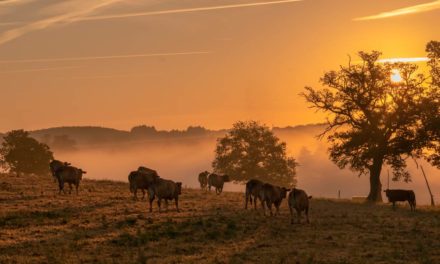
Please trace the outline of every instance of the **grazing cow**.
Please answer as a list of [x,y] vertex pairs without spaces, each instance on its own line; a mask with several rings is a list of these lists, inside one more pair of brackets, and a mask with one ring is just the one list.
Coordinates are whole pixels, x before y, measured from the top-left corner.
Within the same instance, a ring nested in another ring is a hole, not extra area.
[[293,210],[295,209],[297,213],[298,221],[298,223],[300,223],[301,213],[303,211],[305,212],[306,218],[307,223],[310,223],[309,218],[309,200],[313,197],[311,196],[307,196],[306,192],[303,190],[298,189],[294,188],[289,194],[288,201],[291,217],[291,224],[295,223],[294,222]]
[[58,160],[52,160],[49,165],[51,173],[55,181],[57,180],[56,175],[56,171],[61,168],[65,166],[67,166],[71,165],[71,164],[67,162],[63,162]]
[[[254,203],[254,209],[256,209],[257,199],[258,197],[259,199],[260,192],[264,184],[262,181],[251,179],[246,184],[245,204],[245,208],[246,210],[248,206],[248,202],[250,202],[252,205],[252,202]],[[253,201],[252,201],[252,197],[253,197]]]
[[230,180],[229,176],[227,175],[218,175],[214,173],[211,173],[208,178],[208,185],[209,191],[211,190],[211,186],[214,186],[215,188],[216,194],[220,194],[222,192],[223,188],[225,182],[229,182]]
[[279,212],[279,207],[283,199],[286,198],[286,195],[289,190],[289,189],[282,187],[274,186],[270,184],[266,183],[261,187],[260,194],[260,201],[261,199],[264,215],[266,215],[265,208],[265,203],[268,208],[269,208],[271,216],[273,215],[272,210],[272,204],[274,204],[276,208],[276,214],[280,213]]
[[207,189],[208,181],[208,175],[211,174],[207,171],[203,171],[205,172],[201,172],[198,176],[198,180],[200,184],[200,186],[202,190],[206,190]]
[[153,172],[148,173],[137,170],[138,171],[133,171],[130,173],[128,177],[130,192],[134,194],[134,199],[137,200],[137,189],[141,189],[143,195],[142,198],[143,200],[145,197],[145,190],[148,190],[149,186],[155,182],[159,177],[155,171]]
[[87,172],[75,167],[71,166],[64,166],[56,171],[56,177],[58,181],[59,185],[59,193],[60,195],[62,190],[64,194],[65,193],[64,188],[64,183],[68,183],[70,188],[69,193],[70,194],[71,194],[72,188],[72,184],[74,184],[76,188],[76,193],[78,196],[78,190],[79,184],[82,179],[82,175],[87,173]]
[[396,189],[392,190],[388,189],[383,192],[385,192],[388,199],[393,205],[393,209],[395,209],[395,203],[399,201],[408,201],[409,205],[410,205],[411,211],[415,211],[416,207],[416,200],[415,193],[411,190],[406,190]]
[[175,200],[176,209],[179,213],[178,201],[178,197],[181,193],[182,183],[180,182],[174,182],[170,180],[166,180],[161,178],[159,178],[148,188],[151,193],[149,201],[150,205],[149,211],[152,212],[152,203],[157,195],[157,201],[159,209],[159,212],[161,212],[161,200],[163,199],[165,200],[166,210],[168,210],[168,200]]

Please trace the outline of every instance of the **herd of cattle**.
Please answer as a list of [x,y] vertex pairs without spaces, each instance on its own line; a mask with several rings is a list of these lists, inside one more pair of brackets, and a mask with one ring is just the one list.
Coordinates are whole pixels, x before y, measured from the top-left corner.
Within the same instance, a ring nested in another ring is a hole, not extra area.
[[[246,182],[245,199],[245,208],[247,209],[249,203],[254,205],[254,209],[257,209],[257,200],[260,201],[264,215],[266,215],[266,206],[269,210],[272,216],[272,204],[276,210],[275,214],[279,214],[279,208],[283,199],[287,197],[287,193],[290,192],[287,198],[291,216],[291,223],[294,223],[294,210],[297,214],[297,221],[300,222],[302,212],[305,213],[307,223],[309,223],[309,201],[312,197],[307,195],[306,191],[295,188],[290,189],[273,185],[269,183],[265,183],[259,180],[253,179]],[[133,194],[136,200],[138,188],[143,192],[142,200],[145,198],[145,191],[147,191],[149,198],[149,211],[152,212],[152,202],[157,198],[158,209],[160,213],[162,200],[164,200],[167,209],[169,200],[174,200],[177,212],[179,212],[178,202],[182,189],[182,183],[161,178],[155,170],[141,166],[135,171],[130,172],[128,178],[130,190]],[[72,190],[72,185],[75,185],[77,195],[80,181],[86,172],[79,168],[74,167],[70,163],[54,160],[50,164],[50,169],[55,181],[58,181],[59,193],[64,192],[64,184],[68,183],[70,188],[69,195]],[[216,194],[222,194],[224,183],[230,181],[229,175],[219,175],[205,171],[199,174],[198,179],[201,189],[207,191],[214,187]],[[416,204],[415,193],[411,190],[392,190],[388,189],[384,191],[390,203],[393,203],[393,209],[397,201],[408,201],[412,211],[415,210]]]

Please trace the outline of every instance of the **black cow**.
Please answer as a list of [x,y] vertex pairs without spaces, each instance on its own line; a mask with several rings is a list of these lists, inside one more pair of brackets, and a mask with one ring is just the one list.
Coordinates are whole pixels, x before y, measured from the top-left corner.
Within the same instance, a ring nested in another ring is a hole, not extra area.
[[389,201],[389,202],[393,203],[393,209],[395,209],[395,203],[399,201],[408,201],[412,211],[415,211],[416,207],[416,200],[415,193],[411,190],[406,190],[396,189],[392,190],[388,189],[384,191]]

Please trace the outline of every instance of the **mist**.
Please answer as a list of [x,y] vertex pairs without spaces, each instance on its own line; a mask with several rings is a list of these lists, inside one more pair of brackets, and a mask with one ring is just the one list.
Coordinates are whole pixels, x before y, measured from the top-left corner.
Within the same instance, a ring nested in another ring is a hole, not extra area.
[[[75,152],[54,152],[57,159],[65,160],[87,171],[85,178],[101,180],[102,179],[121,181],[127,182],[129,172],[135,170],[141,165],[157,170],[160,176],[164,178],[182,182],[184,187],[193,188],[199,188],[197,177],[199,173],[205,170],[212,171],[211,162],[213,161],[216,142],[216,136],[201,136],[188,139],[161,139],[127,143],[109,144],[105,146],[93,147],[79,146]],[[320,132],[319,127],[308,127],[303,129],[295,129],[295,131],[273,130],[281,140],[286,142],[288,154],[296,158],[300,165],[297,169],[298,188],[305,189],[312,197],[337,198],[340,190],[341,198],[350,199],[354,196],[367,196],[369,189],[368,175],[359,176],[356,172],[347,169],[341,170],[328,159],[326,140],[319,141],[315,136]],[[412,181],[408,183],[390,181],[390,188],[414,189],[418,204],[429,204],[431,200],[421,171],[412,160],[408,160],[408,167],[412,176]],[[420,160],[418,164],[423,166],[431,186],[435,200],[440,191],[439,170]],[[226,183],[224,191],[244,192],[244,184]],[[381,177],[383,190],[387,188],[388,174],[388,168],[384,166]]]

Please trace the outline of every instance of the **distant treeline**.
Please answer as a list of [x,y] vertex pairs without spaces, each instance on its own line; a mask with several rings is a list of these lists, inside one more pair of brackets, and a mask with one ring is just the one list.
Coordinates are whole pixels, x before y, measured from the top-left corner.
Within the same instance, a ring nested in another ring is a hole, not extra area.
[[[189,139],[215,138],[223,136],[228,130],[226,129],[216,130],[212,130],[199,126],[190,126],[185,130],[158,130],[153,126],[142,125],[133,127],[130,131],[94,126],[70,126],[50,128],[30,131],[30,135],[40,141],[49,145],[53,150],[74,151],[81,147],[97,147],[109,145],[146,142],[165,142],[169,140],[175,140],[192,141]],[[322,128],[323,124],[311,124],[307,125],[282,127],[273,127],[273,132],[282,134],[289,133],[300,133],[306,130],[318,131]],[[4,135],[0,134],[0,143]]]

